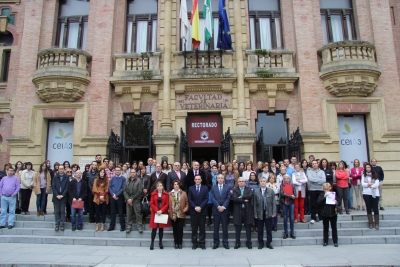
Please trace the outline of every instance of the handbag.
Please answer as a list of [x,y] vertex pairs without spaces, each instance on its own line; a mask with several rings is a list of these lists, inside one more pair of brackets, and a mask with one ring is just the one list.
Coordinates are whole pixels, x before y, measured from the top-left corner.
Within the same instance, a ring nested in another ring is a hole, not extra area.
[[141,205],[141,210],[142,214],[146,214],[146,215],[150,213],[150,207],[149,202],[147,198],[148,197],[144,197],[142,200]]
[[84,201],[72,201],[72,208],[77,209],[83,209],[84,207]]

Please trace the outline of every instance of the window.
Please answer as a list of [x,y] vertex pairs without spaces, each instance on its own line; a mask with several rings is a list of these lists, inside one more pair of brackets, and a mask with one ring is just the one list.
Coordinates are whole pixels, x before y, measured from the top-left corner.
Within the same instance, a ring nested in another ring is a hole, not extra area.
[[351,0],[337,0],[333,1],[327,0],[320,0],[321,16],[323,34],[324,44],[346,40],[354,40],[354,32],[353,13]]
[[259,49],[264,49],[268,50],[273,49],[280,49],[283,47],[282,43],[280,11],[279,0],[249,0],[249,14],[250,34],[251,48],[252,50]]
[[60,5],[59,16],[57,45],[60,47],[71,48],[75,48],[85,50],[86,48],[86,41],[88,25],[89,4],[89,0],[60,0]]
[[10,9],[6,8],[5,8],[1,10],[1,16],[6,16],[8,19],[8,23],[15,25],[14,24],[15,20],[15,16],[13,13],[12,15]]
[[[211,4],[213,19],[214,28],[213,35],[209,43],[210,47],[205,43],[205,20],[203,17],[203,6],[204,2],[199,0],[198,4],[199,10],[200,32],[200,43],[199,50],[217,50],[218,32],[219,19],[218,16],[218,6],[219,0],[211,0]],[[192,28],[190,24],[189,27],[188,36],[186,44],[186,51],[192,51],[193,49],[191,36],[192,32]],[[192,8],[192,0],[187,0],[187,8],[189,21],[190,21]],[[184,48],[184,41],[181,35],[181,47]]]
[[7,32],[5,33],[0,33],[0,82],[7,82],[8,80],[9,67],[10,63],[11,51],[10,47],[13,43],[13,37],[11,33]]
[[126,41],[126,49],[127,53],[141,53],[150,51],[155,52],[156,51],[157,37],[157,0],[133,0],[128,2],[127,28]]

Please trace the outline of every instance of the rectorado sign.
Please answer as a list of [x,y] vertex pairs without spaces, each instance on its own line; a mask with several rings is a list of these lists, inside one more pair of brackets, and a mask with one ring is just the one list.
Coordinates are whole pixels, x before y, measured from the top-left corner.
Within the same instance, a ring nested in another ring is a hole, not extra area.
[[221,124],[221,119],[219,114],[211,114],[199,115],[189,115],[188,120],[187,128],[188,144],[190,146],[220,146],[221,142],[221,133],[222,129]]

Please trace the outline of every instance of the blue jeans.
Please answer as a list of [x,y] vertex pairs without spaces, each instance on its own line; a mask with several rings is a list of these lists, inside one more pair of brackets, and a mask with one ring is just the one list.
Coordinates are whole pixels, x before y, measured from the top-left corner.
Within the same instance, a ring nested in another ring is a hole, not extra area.
[[348,195],[348,207],[344,207],[346,208],[350,209],[349,210],[353,208],[353,192],[354,188],[352,184],[351,188],[349,188]]
[[16,203],[16,197],[8,197],[3,195],[1,198],[1,207],[0,222],[0,226],[5,226],[6,221],[7,209],[9,209],[8,226],[14,226],[15,211]]
[[290,230],[291,234],[294,234],[294,204],[289,204],[291,205],[281,205],[283,206],[284,220],[284,233],[287,234],[288,234],[287,220],[288,220],[288,212],[290,217],[289,219],[290,221]]
[[83,217],[83,209],[78,209],[72,208],[72,204],[71,207],[71,221],[72,227],[76,227],[76,214],[78,214],[78,227],[82,227]]
[[46,192],[46,188],[40,188],[40,191],[41,193],[37,195],[36,201],[37,211],[44,211],[46,206],[46,199],[47,195]]

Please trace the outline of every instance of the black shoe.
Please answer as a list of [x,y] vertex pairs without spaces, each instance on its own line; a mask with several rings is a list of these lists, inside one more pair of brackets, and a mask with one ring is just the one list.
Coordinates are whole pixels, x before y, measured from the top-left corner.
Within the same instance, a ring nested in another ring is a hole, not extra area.
[[115,228],[111,228],[111,227],[106,230],[108,231],[113,231],[114,229]]
[[121,232],[126,231],[126,228],[125,227],[121,227],[120,230]]
[[386,210],[382,207],[380,207],[380,210]]
[[208,219],[207,226],[210,226],[212,223],[211,219]]
[[319,222],[320,221],[319,216],[314,220],[317,222]]
[[56,226],[55,229],[55,231],[59,231],[59,226]]
[[296,236],[293,234],[290,235],[292,239],[296,239]]
[[198,246],[197,244],[193,244],[192,249],[192,250],[196,250]]
[[227,245],[224,245],[225,250],[226,249],[230,249],[231,248]]
[[83,212],[83,215],[87,215],[89,213],[87,212]]
[[288,234],[286,232],[283,236],[283,239],[287,239],[288,238]]
[[0,229],[7,228],[4,226],[0,226]]
[[90,219],[89,223],[95,223],[95,220],[94,219]]
[[247,245],[248,249],[252,249],[252,245],[248,245],[248,247]]
[[72,227],[72,231],[75,231],[76,229],[76,227]]
[[83,227],[82,229],[82,226],[78,226],[77,229],[80,231],[82,231]]
[[13,227],[13,225],[9,225],[8,228],[8,229],[12,229]]
[[204,244],[202,245],[200,245],[200,247],[202,250],[206,250],[206,248]]
[[338,247],[338,243],[334,243],[334,246],[337,247]]
[[327,243],[323,243],[323,245],[324,247],[328,245]]
[[214,250],[218,248],[218,245],[214,244],[212,248],[213,250],[214,248]]
[[271,244],[267,244],[266,247],[270,249],[274,249],[272,245]]
[[175,244],[174,248],[175,246],[175,249],[178,249],[179,245],[177,244]]
[[276,232],[277,231],[277,227],[275,225],[273,228],[274,229],[272,230]]
[[235,249],[236,249],[240,248],[240,244],[236,244],[234,248]]
[[64,231],[65,230],[64,226],[60,226],[60,231]]
[[179,244],[178,247],[180,249],[182,249],[182,244]]
[[162,241],[160,241],[159,244],[159,248],[162,249],[164,248]]
[[263,247],[263,245],[259,245],[258,248],[258,249],[262,249]]
[[150,246],[150,250],[153,250],[154,248],[154,242],[151,242]]

